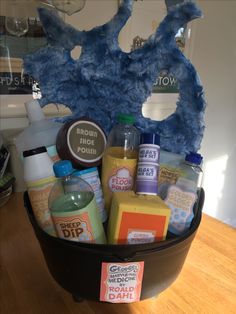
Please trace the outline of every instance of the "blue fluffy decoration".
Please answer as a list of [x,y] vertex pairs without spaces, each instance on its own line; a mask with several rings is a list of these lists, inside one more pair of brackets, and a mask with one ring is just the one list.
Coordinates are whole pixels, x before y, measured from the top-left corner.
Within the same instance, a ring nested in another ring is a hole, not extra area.
[[[102,125],[107,133],[115,122],[115,116],[120,112],[131,113],[135,115],[137,120],[137,126],[143,131],[158,132],[161,137],[161,147],[171,152],[182,153],[196,152],[200,147],[204,129],[204,113],[205,107],[204,92],[196,71],[191,63],[182,53],[176,45],[175,36],[179,29],[193,19],[201,16],[201,12],[195,4],[189,1],[170,8],[167,15],[162,22],[155,33],[148,40],[143,47],[129,53],[123,52],[119,46],[118,39],[119,33],[131,14],[133,0],[124,0],[117,13],[108,23],[88,31],[80,31],[63,22],[56,13],[45,9],[39,9],[40,18],[44,28],[49,45],[33,54],[25,57],[24,64],[25,71],[33,76],[39,83],[42,94],[41,105],[44,106],[49,103],[63,104],[69,107],[73,116],[65,117],[64,121],[86,116],[92,118]],[[163,70],[177,78],[179,85],[179,98],[175,112],[166,119],[161,121],[154,121],[142,116],[142,105],[150,95],[157,76]],[[71,56],[71,50],[79,44],[82,48],[82,52],[78,60],[74,60]]]

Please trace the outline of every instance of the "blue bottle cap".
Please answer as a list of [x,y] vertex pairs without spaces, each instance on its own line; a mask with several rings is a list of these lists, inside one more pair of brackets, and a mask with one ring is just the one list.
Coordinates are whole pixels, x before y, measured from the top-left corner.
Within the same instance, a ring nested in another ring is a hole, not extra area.
[[140,139],[140,144],[151,144],[158,145],[159,147],[160,143],[160,138],[159,134],[155,133],[142,133]]
[[200,165],[202,162],[203,158],[200,154],[191,152],[190,153],[186,155],[185,160],[185,161],[196,164],[196,165]]
[[72,174],[74,170],[70,161],[68,160],[61,160],[63,161],[59,161],[55,163],[54,162],[53,168],[55,175],[55,176],[59,178],[62,177]]

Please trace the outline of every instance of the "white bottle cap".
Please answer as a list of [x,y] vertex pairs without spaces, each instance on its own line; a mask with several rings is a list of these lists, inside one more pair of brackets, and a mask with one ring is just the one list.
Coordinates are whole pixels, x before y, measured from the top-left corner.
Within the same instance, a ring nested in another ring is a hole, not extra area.
[[32,100],[30,101],[25,103],[25,106],[28,118],[30,122],[38,121],[46,119],[45,118],[45,116],[40,105],[37,100]]

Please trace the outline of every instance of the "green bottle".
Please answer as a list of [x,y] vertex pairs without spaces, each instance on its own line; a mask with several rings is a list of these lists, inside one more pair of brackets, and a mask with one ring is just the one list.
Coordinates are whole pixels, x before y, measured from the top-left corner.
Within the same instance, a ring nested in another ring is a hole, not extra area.
[[87,242],[103,244],[107,243],[104,230],[97,206],[94,193],[91,186],[85,181],[79,177],[73,175],[74,170],[70,161],[65,161],[59,161],[55,163],[53,167],[55,175],[58,179],[53,187],[49,196],[49,207],[58,237],[68,240],[80,242]]

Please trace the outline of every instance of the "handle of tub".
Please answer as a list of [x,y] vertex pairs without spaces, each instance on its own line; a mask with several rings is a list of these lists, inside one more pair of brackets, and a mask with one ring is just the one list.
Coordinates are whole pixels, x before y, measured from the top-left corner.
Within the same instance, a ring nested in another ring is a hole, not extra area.
[[203,188],[200,188],[198,192],[198,198],[199,196],[198,202],[197,211],[202,211],[205,199],[205,192]]
[[180,237],[178,238],[174,238],[163,241],[152,243],[149,244],[144,250],[143,246],[141,249],[140,247],[135,251],[130,252],[128,256],[126,255],[127,256],[122,255],[119,251],[119,254],[115,253],[114,253],[111,255],[122,262],[127,262],[132,261],[137,257],[141,254],[142,256],[145,254],[151,254],[149,253],[159,250],[163,250],[161,249],[167,248],[172,245],[173,245],[174,242],[179,242]]
[[137,254],[138,253],[134,252],[130,255],[128,256],[123,256],[115,254],[113,256],[118,260],[121,262],[128,262],[133,261],[133,260]]

